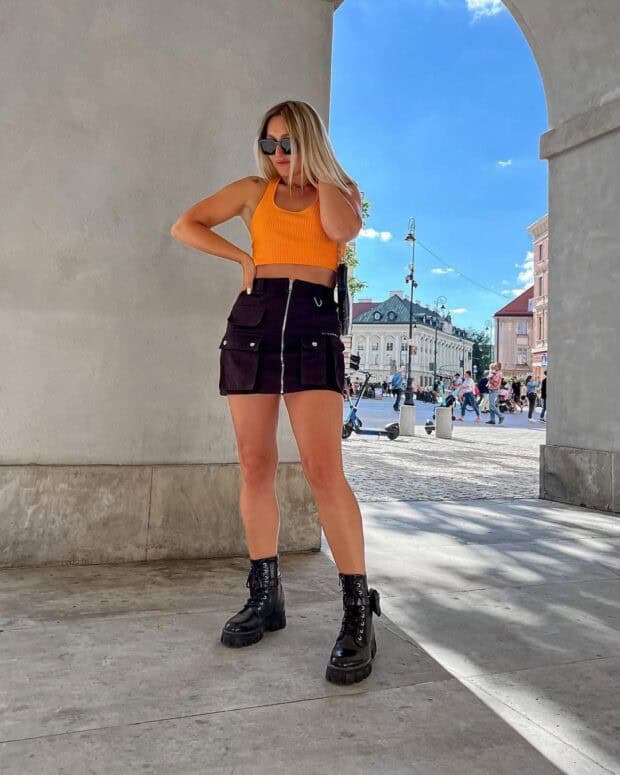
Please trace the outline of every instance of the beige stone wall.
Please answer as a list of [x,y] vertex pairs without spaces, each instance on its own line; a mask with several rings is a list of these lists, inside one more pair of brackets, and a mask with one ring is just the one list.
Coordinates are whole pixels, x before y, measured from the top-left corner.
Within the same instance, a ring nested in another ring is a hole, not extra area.
[[[202,536],[195,544],[203,555],[244,552],[234,475],[222,476],[222,465],[238,463],[227,399],[218,394],[219,339],[242,279],[238,264],[188,248],[171,237],[169,229],[182,211],[232,180],[255,173],[252,144],[260,115],[273,103],[289,96],[312,102],[328,123],[333,4],[322,0],[230,0],[160,2],[7,0],[2,6],[1,183],[0,334],[0,472],[0,562],[92,561],[148,555],[147,526],[158,522],[151,475],[170,466],[170,496],[158,541],[185,557],[194,531]],[[297,474],[279,479],[281,503],[293,505],[303,530],[292,530],[287,548],[318,548],[321,537],[316,516],[308,523],[309,492],[306,486],[302,505],[295,494],[303,482],[297,448],[283,407],[277,435],[281,462],[295,464]],[[216,230],[249,250],[248,233],[239,218]],[[209,487],[203,489],[177,473],[179,465],[195,466]],[[182,541],[177,539],[174,514],[196,523]],[[127,467],[120,490],[106,473],[106,466]],[[140,482],[133,488],[132,470]]]

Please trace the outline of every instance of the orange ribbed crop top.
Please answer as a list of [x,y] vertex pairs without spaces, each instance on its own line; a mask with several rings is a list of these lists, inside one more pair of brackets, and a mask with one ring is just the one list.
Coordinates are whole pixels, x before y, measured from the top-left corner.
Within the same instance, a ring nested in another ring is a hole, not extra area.
[[275,194],[279,179],[270,179],[250,221],[250,231],[252,239],[252,253],[255,265],[284,263],[320,266],[336,271],[340,258],[345,253],[345,244],[336,242],[330,239],[323,229],[320,217],[318,194],[314,203],[300,211],[291,211],[281,208],[275,204]]

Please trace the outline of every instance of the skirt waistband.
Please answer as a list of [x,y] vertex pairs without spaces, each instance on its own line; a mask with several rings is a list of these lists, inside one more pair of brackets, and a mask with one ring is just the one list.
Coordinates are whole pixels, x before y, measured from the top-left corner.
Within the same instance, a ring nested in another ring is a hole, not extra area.
[[252,286],[251,295],[267,294],[272,295],[287,294],[290,288],[296,295],[319,296],[327,300],[334,300],[335,288],[330,288],[320,283],[316,283],[302,279],[283,277],[255,277]]

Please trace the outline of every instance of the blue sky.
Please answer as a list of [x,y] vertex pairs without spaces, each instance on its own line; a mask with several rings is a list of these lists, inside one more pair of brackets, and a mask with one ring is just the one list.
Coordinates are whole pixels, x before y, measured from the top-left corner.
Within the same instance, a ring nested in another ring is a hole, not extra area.
[[[522,32],[499,0],[346,0],[334,15],[332,86],[329,133],[339,161],[359,185],[371,206],[365,232],[357,239],[359,263],[356,275],[369,284],[359,297],[383,300],[395,288],[410,294],[404,280],[411,257],[411,244],[404,242],[410,216],[415,216],[418,242],[415,249],[416,301],[431,305],[439,294],[445,295],[456,325],[478,327],[531,282],[531,239],[525,228],[547,212],[547,163],[538,159],[539,137],[547,128],[546,106],[539,71]],[[432,257],[421,245],[428,247],[447,264],[492,290],[479,288]]]

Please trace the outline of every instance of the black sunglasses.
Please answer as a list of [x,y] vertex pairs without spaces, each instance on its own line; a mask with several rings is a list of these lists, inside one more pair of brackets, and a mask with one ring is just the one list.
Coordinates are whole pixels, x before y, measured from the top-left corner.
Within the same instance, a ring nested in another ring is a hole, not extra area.
[[276,140],[272,138],[263,138],[258,141],[262,151],[267,155],[271,155],[275,154],[278,143],[279,144],[284,154],[289,155],[291,154],[291,139],[285,137],[280,140]]

